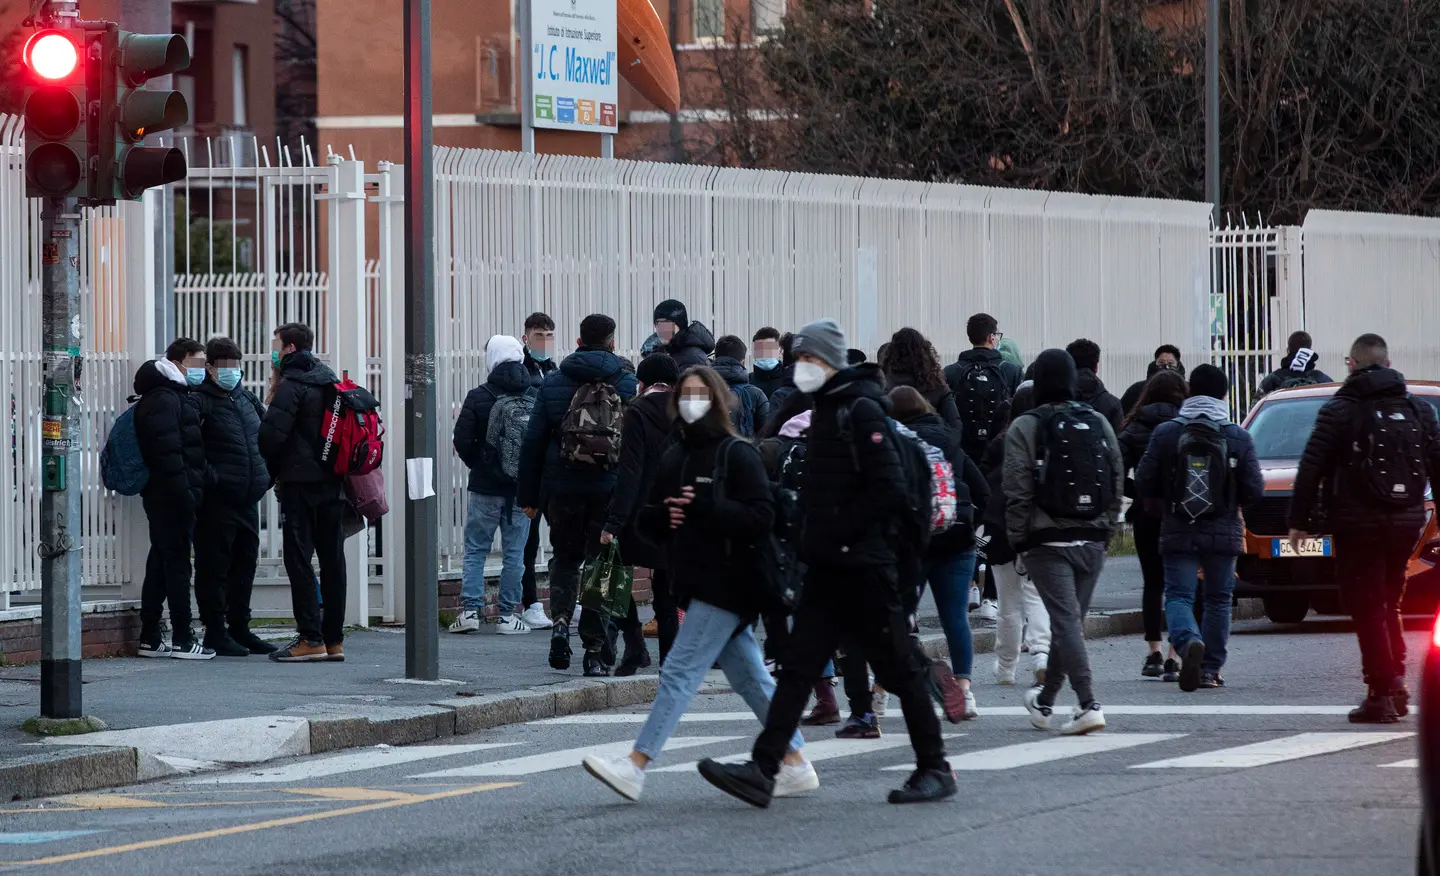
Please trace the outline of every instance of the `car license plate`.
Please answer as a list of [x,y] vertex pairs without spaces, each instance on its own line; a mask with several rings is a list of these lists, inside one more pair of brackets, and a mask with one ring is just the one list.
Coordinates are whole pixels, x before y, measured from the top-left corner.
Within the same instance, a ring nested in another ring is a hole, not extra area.
[[1274,538],[1272,542],[1272,558],[1289,557],[1332,557],[1331,539],[1327,538],[1311,538],[1301,539],[1298,543],[1298,551],[1292,547],[1288,538]]

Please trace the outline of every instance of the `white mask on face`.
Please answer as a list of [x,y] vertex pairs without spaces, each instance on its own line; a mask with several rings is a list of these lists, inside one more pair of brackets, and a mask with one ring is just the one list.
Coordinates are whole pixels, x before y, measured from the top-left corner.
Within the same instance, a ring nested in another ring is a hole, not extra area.
[[826,373],[819,365],[809,362],[802,361],[795,365],[793,378],[796,388],[805,393],[812,393],[820,389],[826,383]]
[[708,398],[682,398],[678,404],[679,414],[686,423],[693,424],[705,416],[712,406],[712,401]]

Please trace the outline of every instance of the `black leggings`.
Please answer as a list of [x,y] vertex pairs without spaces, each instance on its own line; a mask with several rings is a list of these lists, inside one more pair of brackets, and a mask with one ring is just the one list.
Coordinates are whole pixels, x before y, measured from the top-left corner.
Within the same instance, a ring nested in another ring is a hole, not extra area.
[[[1162,642],[1165,625],[1164,600],[1165,580],[1163,559],[1160,549],[1161,520],[1144,514],[1140,514],[1131,522],[1143,579],[1142,612],[1146,642]],[[1202,623],[1204,604],[1204,580],[1198,584],[1194,605],[1194,613],[1197,623]]]

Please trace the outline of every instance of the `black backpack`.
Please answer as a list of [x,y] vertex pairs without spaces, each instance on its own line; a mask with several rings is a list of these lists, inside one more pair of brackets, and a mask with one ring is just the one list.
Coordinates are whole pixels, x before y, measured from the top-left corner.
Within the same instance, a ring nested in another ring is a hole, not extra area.
[[1035,500],[1038,506],[1053,517],[1078,520],[1092,520],[1107,514],[1115,498],[1114,479],[1115,475],[1105,434],[1104,422],[1098,413],[1083,403],[1071,402],[1063,406],[1026,413],[1038,418]]
[[1279,389],[1289,389],[1320,384],[1319,379],[1313,376],[1312,372],[1304,372],[1285,378],[1280,384]]
[[[766,612],[776,610],[793,613],[799,602],[806,567],[797,560],[800,515],[798,494],[772,482],[771,487],[776,506],[774,528],[751,545],[729,545],[729,549],[736,553],[747,573],[743,578],[756,584]],[[736,444],[749,444],[742,439],[732,437],[724,440],[717,450],[712,483],[713,501],[718,503],[724,500],[729,456]]]
[[1234,460],[1231,455],[1229,445],[1220,424],[1206,417],[1180,418],[1175,420],[1182,428],[1176,448],[1174,467],[1166,487],[1166,500],[1174,516],[1191,522],[1214,518],[1234,509]]
[[[887,415],[886,420],[886,437],[896,449],[905,477],[907,508],[902,518],[899,535],[903,543],[914,552],[913,557],[922,557],[929,546],[932,533],[931,505],[932,501],[932,466],[924,450],[913,440],[904,440],[896,433]],[[855,470],[860,471],[860,461],[854,445],[851,417],[852,406],[841,406],[837,412],[840,435],[850,449]]]
[[1392,508],[1413,508],[1422,504],[1427,481],[1424,460],[1424,434],[1422,422],[1414,400],[1407,394],[1403,397],[1389,396],[1367,399],[1360,403],[1357,430],[1353,446],[1358,477],[1364,491],[1380,506]]
[[1002,371],[997,363],[978,361],[967,363],[958,376],[953,388],[963,427],[962,440],[967,447],[987,443],[995,433],[1000,412],[1010,396]]

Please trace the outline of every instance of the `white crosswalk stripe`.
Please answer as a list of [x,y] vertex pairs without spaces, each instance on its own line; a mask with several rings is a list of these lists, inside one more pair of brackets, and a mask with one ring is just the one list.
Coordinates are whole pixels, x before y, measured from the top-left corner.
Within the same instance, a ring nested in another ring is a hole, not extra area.
[[[1104,704],[1105,715],[1198,717],[1261,716],[1327,716],[1344,715],[1353,709],[1353,705],[1188,704],[1184,705],[1148,705]],[[643,723],[648,715],[644,712],[580,714],[536,721],[534,725],[606,725]],[[694,712],[682,716],[681,723],[697,723],[758,722],[752,712]],[[980,707],[983,717],[1024,717],[1027,713],[1023,706],[991,706],[981,702]],[[888,722],[903,722],[903,716],[897,707],[881,718]]]
[[1271,740],[1198,754],[1135,765],[1135,769],[1193,768],[1250,768],[1401,740],[1413,736],[1412,732],[1321,732],[1298,734]]
[[286,783],[419,761],[466,755],[493,749],[513,747],[524,743],[489,743],[481,744],[418,746],[398,748],[367,749],[354,753],[302,761],[275,768],[252,771],[236,772],[192,779],[185,783],[193,785],[216,784]]
[[1413,769],[1419,767],[1419,763],[1418,758],[1413,758],[1379,765],[1383,768],[1406,768]]
[[[826,739],[807,743],[804,748],[804,756],[813,763],[844,757],[855,756],[893,749],[911,747],[908,736],[901,734],[874,739],[858,740]],[[691,772],[696,769],[697,761],[646,770],[649,773]],[[750,759],[749,751],[715,759],[723,763],[741,763]],[[947,734],[946,739],[957,738],[966,734]]]
[[[426,773],[409,777],[415,779],[438,779],[528,775],[579,766],[586,756],[615,757],[627,754],[633,749],[633,741],[625,741],[574,748],[528,756]],[[666,751],[732,742],[746,737],[737,736],[707,736],[703,737],[674,737],[665,746]]]
[[[1108,733],[1069,737],[1052,737],[1037,741],[977,751],[968,751],[948,758],[952,768],[958,771],[995,771],[1012,769],[1181,738],[1187,734]],[[913,769],[910,764],[886,767],[886,771],[903,771]]]

